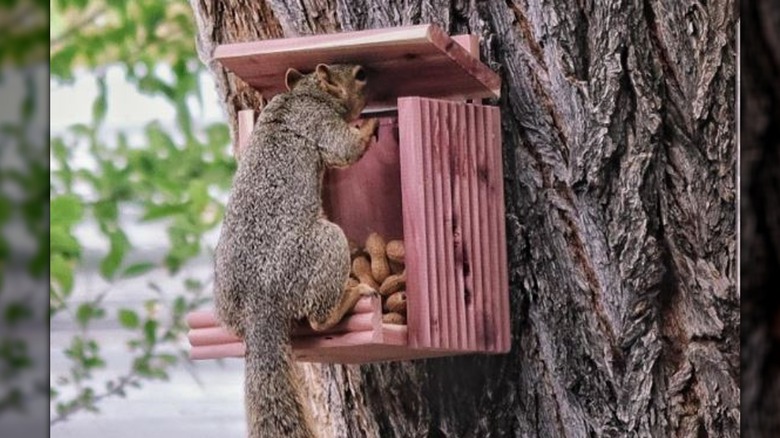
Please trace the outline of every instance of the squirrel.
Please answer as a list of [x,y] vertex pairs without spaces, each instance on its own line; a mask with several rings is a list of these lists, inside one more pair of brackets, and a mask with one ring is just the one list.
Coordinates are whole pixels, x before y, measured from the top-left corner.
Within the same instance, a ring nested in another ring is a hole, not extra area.
[[365,106],[366,70],[359,65],[332,65],[318,64],[314,72],[305,75],[294,69],[287,69],[285,80],[288,92],[275,96],[262,111],[247,145],[242,152],[233,181],[215,253],[214,299],[217,319],[228,329],[245,340],[245,405],[250,438],[314,438],[315,434],[300,392],[292,363],[291,333],[296,322],[306,318],[315,330],[326,330],[340,321],[362,296],[376,294],[376,290],[365,284],[349,285],[350,253],[346,236],[339,226],[327,220],[323,211],[321,195],[325,168],[350,166],[363,155],[377,129],[377,119],[370,118],[357,127],[349,124],[356,120]]

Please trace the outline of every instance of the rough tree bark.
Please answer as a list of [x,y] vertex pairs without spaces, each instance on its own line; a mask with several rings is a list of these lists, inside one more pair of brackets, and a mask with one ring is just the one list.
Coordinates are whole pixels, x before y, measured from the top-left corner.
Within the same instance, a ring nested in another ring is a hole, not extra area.
[[311,405],[323,437],[681,436],[736,436],[739,431],[739,297],[736,286],[736,143],[735,139],[736,7],[733,1],[657,0],[576,1],[552,0],[476,1],[450,0],[191,0],[199,26],[198,51],[213,70],[227,114],[260,104],[260,96],[210,61],[213,48],[219,43],[434,22],[449,32],[480,34],[483,59],[503,77],[502,117],[513,349],[504,356],[472,356],[366,366],[301,365]]
[[774,437],[780,429],[780,322],[780,281],[777,274],[780,270],[780,127],[777,123],[780,117],[780,12],[774,2],[763,0],[741,1],[741,94],[740,98],[742,114],[741,133],[741,231],[742,350],[742,404],[745,414],[743,421],[743,437]]

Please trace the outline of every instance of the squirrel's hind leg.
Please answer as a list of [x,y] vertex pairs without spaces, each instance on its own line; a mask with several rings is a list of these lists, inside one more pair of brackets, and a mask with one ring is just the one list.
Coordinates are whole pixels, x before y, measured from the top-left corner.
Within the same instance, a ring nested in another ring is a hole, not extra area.
[[305,293],[303,315],[307,317],[313,329],[320,331],[330,328],[342,320],[345,314],[351,310],[362,296],[376,294],[374,289],[364,284],[352,287],[347,286],[350,267],[350,259],[347,239],[339,226],[324,219],[319,219],[312,231],[312,262],[310,266],[316,267],[309,277],[309,282]]
[[320,319],[310,316],[309,319],[311,327],[317,331],[324,331],[334,326],[341,321],[346,313],[353,309],[362,296],[372,295],[378,293],[374,289],[363,283],[351,287],[344,285],[342,295],[338,305],[331,310],[324,318]]

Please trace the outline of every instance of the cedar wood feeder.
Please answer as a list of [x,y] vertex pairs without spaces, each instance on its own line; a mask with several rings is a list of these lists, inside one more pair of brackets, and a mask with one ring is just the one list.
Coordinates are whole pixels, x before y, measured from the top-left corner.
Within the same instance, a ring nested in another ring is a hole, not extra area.
[[[476,353],[502,353],[510,350],[508,283],[504,213],[500,118],[499,108],[466,101],[500,97],[500,78],[479,60],[478,39],[475,35],[449,36],[434,24],[222,45],[214,53],[223,66],[269,98],[286,90],[283,81],[288,67],[311,72],[317,64],[353,63],[362,65],[368,71],[370,92],[365,113],[381,116],[378,138],[359,162],[347,169],[327,171],[322,202],[329,219],[340,225],[350,240],[363,243],[370,232],[377,232],[387,240],[403,238],[406,248],[407,326],[382,323],[381,297],[364,297],[349,316],[331,330],[319,333],[302,323],[293,334],[293,352],[298,361],[342,363],[362,363]],[[192,359],[203,359],[244,356],[243,342],[220,327],[210,310],[188,314]],[[237,151],[247,142],[255,120],[254,110],[245,110],[238,113]]]

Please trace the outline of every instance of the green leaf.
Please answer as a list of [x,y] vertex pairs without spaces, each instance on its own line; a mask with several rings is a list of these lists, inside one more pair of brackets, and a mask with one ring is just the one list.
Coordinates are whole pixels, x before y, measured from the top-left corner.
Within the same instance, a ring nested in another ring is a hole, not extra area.
[[226,124],[222,123],[214,123],[207,126],[206,131],[207,139],[209,144],[221,147],[223,147],[230,142],[229,130]]
[[62,254],[52,254],[51,260],[50,271],[52,279],[59,284],[62,295],[67,296],[72,292],[74,282],[73,269],[72,264],[65,259]]
[[86,327],[92,319],[99,319],[105,314],[104,310],[97,307],[92,303],[81,303],[77,309],[76,318],[78,322],[81,327]]
[[109,236],[110,246],[109,253],[102,259],[100,266],[100,271],[102,276],[107,279],[112,279],[120,266],[130,245],[124,233],[120,230],[112,232]]
[[177,363],[178,359],[176,355],[168,353],[162,353],[156,356],[161,361],[167,365],[173,365]]
[[178,204],[172,204],[150,205],[146,206],[146,212],[142,218],[143,221],[149,221],[163,218],[183,213],[187,211],[190,203],[180,203]]
[[188,188],[190,199],[192,203],[191,209],[195,210],[191,213],[198,214],[205,208],[209,201],[208,186],[203,180],[192,180]]
[[185,298],[182,296],[177,296],[174,300],[173,313],[177,318],[181,316],[186,312],[187,308],[187,304]]
[[122,275],[124,277],[133,277],[142,275],[148,272],[156,267],[156,264],[149,262],[141,262],[132,265],[125,269]]
[[60,224],[64,226],[70,226],[80,221],[83,216],[83,205],[81,199],[75,195],[69,194],[55,197],[51,202],[50,208],[51,220],[52,225]]
[[98,88],[98,95],[93,103],[92,111],[93,115],[93,119],[96,124],[100,124],[105,118],[107,110],[107,94],[106,79],[104,74],[97,76],[96,80]]
[[146,132],[147,138],[152,149],[159,151],[175,152],[177,149],[175,143],[169,134],[164,130],[162,128],[159,123],[155,121],[149,124],[146,128]]
[[118,206],[115,200],[108,199],[104,199],[99,201],[95,203],[93,207],[93,211],[95,216],[99,221],[104,222],[116,221],[118,217]]
[[186,278],[184,281],[184,285],[187,291],[192,292],[198,291],[199,290],[203,288],[203,283],[201,280],[194,278]]
[[156,320],[149,319],[145,322],[143,329],[145,337],[145,340],[148,345],[155,345],[157,338],[157,330],[158,324]]
[[50,236],[50,249],[52,253],[60,253],[69,258],[75,258],[79,256],[81,252],[81,246],[78,240],[67,230],[63,227],[59,226],[51,227]]
[[134,329],[138,327],[140,323],[139,315],[134,311],[129,309],[120,309],[118,314],[118,318],[121,325],[126,328],[130,329]]

